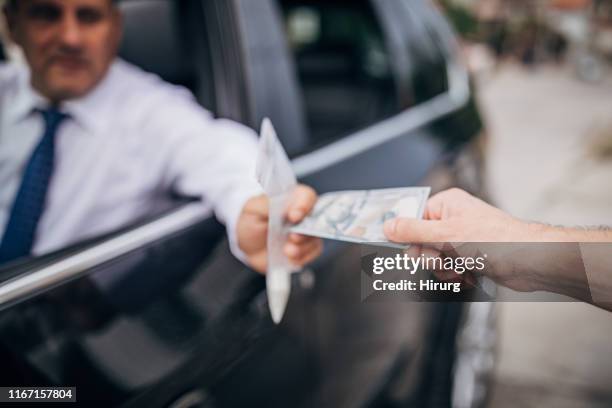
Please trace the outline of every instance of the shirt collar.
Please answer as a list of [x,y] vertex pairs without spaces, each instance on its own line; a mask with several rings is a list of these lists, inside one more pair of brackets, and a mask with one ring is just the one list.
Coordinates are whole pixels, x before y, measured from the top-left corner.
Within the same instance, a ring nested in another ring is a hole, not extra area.
[[[116,74],[116,61],[111,66],[103,79],[85,96],[63,102],[60,107],[61,111],[67,113],[73,120],[86,129],[95,133],[102,130],[106,123],[104,118],[108,118],[108,110],[113,106],[112,95],[112,85],[113,78]],[[47,109],[50,105],[49,101],[31,87],[29,67],[23,66],[18,74],[17,87],[15,97],[9,107],[8,115],[10,120],[19,121],[29,116],[37,109]]]
[[117,102],[114,98],[113,87],[117,73],[116,62],[110,66],[108,71],[105,76],[91,91],[81,98],[65,101],[61,106],[61,110],[67,113],[80,124],[90,130],[96,132],[101,131],[105,126],[108,120],[112,116],[110,111]]

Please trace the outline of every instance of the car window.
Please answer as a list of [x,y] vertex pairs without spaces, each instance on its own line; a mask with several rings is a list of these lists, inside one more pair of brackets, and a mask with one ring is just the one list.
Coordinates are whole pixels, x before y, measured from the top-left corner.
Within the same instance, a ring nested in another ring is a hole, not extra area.
[[383,34],[369,1],[361,0],[323,2],[308,0],[280,0],[288,44],[293,55],[301,89],[310,137],[315,144],[334,140],[395,114],[400,110],[389,57]]
[[121,57],[145,70],[156,74],[166,81],[188,88],[202,106],[214,112],[216,107],[207,33],[203,10],[199,2],[177,2],[169,0],[148,1],[144,0],[120,2],[124,26],[124,30],[120,52]]
[[[155,229],[171,228],[156,238],[147,224],[125,232],[133,238],[113,236],[43,257],[5,271],[18,278],[14,272],[26,274],[17,285],[7,285],[0,267],[0,356],[10,355],[21,369],[6,376],[15,384],[39,383],[56,386],[69,384],[78,388],[80,402],[85,405],[118,406],[136,395],[142,397],[158,389],[171,378],[180,379],[181,384],[190,384],[189,376],[197,375],[202,385],[220,377],[219,367],[231,367],[240,359],[252,353],[258,339],[273,332],[260,300],[265,288],[265,280],[231,257],[208,257],[213,252],[228,252],[227,243],[219,247],[215,244],[225,231],[215,220],[204,219],[189,226],[173,226],[172,218],[164,217]],[[163,399],[174,395],[175,390],[160,393]],[[162,406],[157,400],[137,406]],[[199,361],[197,370],[187,367],[191,361]],[[239,344],[232,352],[228,348],[228,344]],[[58,262],[72,267],[58,269]]]

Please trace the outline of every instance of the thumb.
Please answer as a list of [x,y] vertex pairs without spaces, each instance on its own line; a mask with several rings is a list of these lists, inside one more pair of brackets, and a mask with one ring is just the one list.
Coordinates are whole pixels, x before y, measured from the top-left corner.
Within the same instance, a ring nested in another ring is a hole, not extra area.
[[301,222],[305,217],[313,208],[317,200],[317,193],[311,188],[304,185],[299,185],[295,190],[292,195],[289,207],[287,213],[287,217],[290,222],[295,224]]
[[384,225],[384,232],[387,238],[391,241],[399,243],[441,243],[446,242],[447,235],[447,225],[445,221],[435,220],[423,220],[404,218],[398,218],[387,221]]
[[243,210],[244,213],[255,215],[259,217],[266,218],[268,217],[269,207],[269,200],[267,196],[262,194],[263,195],[256,196],[249,199],[245,204]]

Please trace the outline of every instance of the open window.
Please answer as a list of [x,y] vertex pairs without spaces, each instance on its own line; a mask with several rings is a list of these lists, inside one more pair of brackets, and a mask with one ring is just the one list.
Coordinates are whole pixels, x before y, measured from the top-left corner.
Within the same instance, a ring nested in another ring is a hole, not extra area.
[[315,145],[331,141],[366,127],[400,112],[388,47],[378,20],[369,0],[358,0],[344,1],[280,0],[288,44],[293,56],[302,93],[306,118],[311,139]]
[[193,1],[154,0],[122,0],[120,6],[124,21],[124,32],[120,52],[121,57],[149,72],[157,74],[164,80],[188,88],[194,95],[200,104],[209,110],[215,112],[214,82],[212,76],[211,59],[206,22],[201,2]]

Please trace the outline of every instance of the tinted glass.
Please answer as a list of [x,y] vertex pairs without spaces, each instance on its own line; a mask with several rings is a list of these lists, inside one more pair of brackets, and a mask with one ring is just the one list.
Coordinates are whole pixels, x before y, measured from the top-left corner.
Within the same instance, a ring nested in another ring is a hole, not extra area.
[[194,1],[184,2],[177,2],[170,0],[129,0],[120,3],[124,25],[124,30],[120,52],[121,57],[147,71],[157,74],[166,81],[189,88],[201,105],[214,112],[216,107],[207,33],[202,4]]
[[[9,306],[0,304],[0,356],[3,362],[0,378],[0,385],[77,386],[79,402],[87,406],[117,406],[134,398],[141,400],[133,405],[141,407],[167,406],[188,389],[206,389],[219,382],[226,370],[242,358],[248,357],[258,346],[257,341],[270,335],[274,325],[266,317],[266,305],[255,302],[264,293],[263,278],[241,266],[239,262],[228,256],[226,247],[215,245],[225,230],[214,221],[207,220],[92,268],[85,275],[38,293],[35,297]],[[269,345],[266,350],[257,352],[269,359],[277,350]],[[216,249],[214,261],[210,263],[208,255]],[[223,392],[215,392],[215,398],[224,398]],[[307,366],[301,365],[302,371],[307,371]],[[301,356],[298,348],[296,358]]]
[[398,112],[399,108],[388,54],[382,32],[373,10],[368,1],[339,1],[281,0],[281,4],[289,46],[293,54],[303,97],[310,134],[315,143],[329,141],[363,128]]

